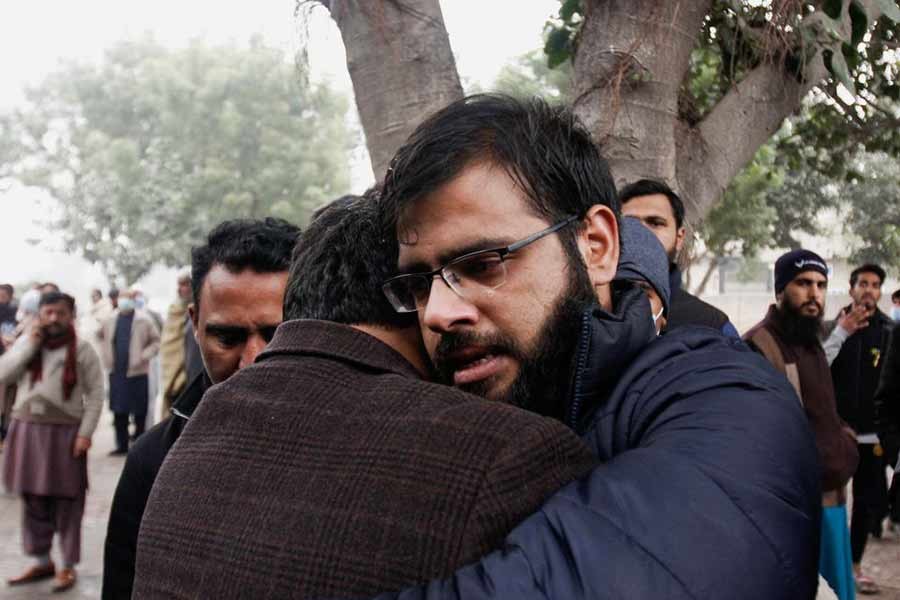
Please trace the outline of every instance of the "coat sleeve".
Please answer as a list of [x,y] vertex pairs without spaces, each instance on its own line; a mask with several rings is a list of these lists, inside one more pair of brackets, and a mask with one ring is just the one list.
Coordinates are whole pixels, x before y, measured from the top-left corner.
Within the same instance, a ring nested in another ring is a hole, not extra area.
[[164,433],[169,422],[164,421],[143,435],[129,452],[113,497],[104,549],[104,561],[102,595],[102,600],[127,600],[131,598],[134,580],[137,542],[141,522],[154,481],[163,457],[159,453],[163,447]]
[[876,428],[880,436],[885,437],[900,435],[900,330],[896,325],[892,332],[880,378],[878,389],[874,397],[875,421]]
[[17,382],[24,372],[28,363],[34,355],[39,349],[37,345],[32,341],[28,332],[25,332],[13,345],[11,348],[0,357],[0,383],[6,385],[10,385]]
[[555,492],[568,483],[589,472],[597,460],[584,443],[569,429],[557,421],[546,418],[537,420],[532,414],[526,419],[512,419],[523,424],[515,426],[508,439],[515,440],[500,451],[491,467],[487,469],[480,484],[477,499],[467,522],[462,547],[473,554],[459,557],[457,564],[471,562],[502,544],[504,537],[512,528],[538,509]]
[[690,353],[632,384],[627,392],[603,406],[586,438],[605,462],[583,478],[564,487],[506,538],[504,547],[447,579],[380,598],[443,600],[481,599],[748,598],[790,599],[814,597],[817,583],[820,494],[816,451],[806,419],[788,383],[749,349],[722,345],[708,353]]
[[102,412],[105,396],[105,375],[101,365],[99,356],[90,343],[84,342],[79,344],[80,359],[79,364],[79,382],[83,392],[83,401],[84,411],[79,429],[78,435],[82,437],[91,438],[96,428]]
[[156,326],[151,317],[147,316],[146,323],[147,332],[144,349],[141,354],[143,360],[148,361],[155,357],[159,351],[160,347],[160,334],[159,330]]
[[835,324],[834,328],[822,344],[823,349],[825,353],[828,364],[831,365],[840,352],[842,346],[849,336],[849,333],[839,325]]

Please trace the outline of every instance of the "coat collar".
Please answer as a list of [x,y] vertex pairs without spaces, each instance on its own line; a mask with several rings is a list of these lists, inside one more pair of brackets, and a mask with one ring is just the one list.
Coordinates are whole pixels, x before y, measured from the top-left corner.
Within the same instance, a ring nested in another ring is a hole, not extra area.
[[583,313],[582,327],[575,359],[575,367],[567,401],[565,422],[578,433],[582,433],[591,417],[610,394],[625,370],[645,347],[656,338],[649,302],[642,290],[635,288],[624,291],[615,301],[615,307],[611,313],[596,305]]
[[257,358],[257,363],[277,355],[311,355],[337,359],[385,372],[390,372],[410,377],[421,378],[420,374],[410,363],[391,347],[376,338],[353,327],[337,323],[318,320],[301,319],[283,322],[278,328],[272,340],[267,347]]

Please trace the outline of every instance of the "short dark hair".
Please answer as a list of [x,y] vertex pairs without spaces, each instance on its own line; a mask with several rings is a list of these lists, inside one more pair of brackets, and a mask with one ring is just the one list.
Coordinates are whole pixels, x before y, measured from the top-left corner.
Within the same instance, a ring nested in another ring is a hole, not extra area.
[[76,305],[74,297],[65,293],[57,291],[49,291],[51,292],[46,292],[41,295],[39,303],[39,308],[48,305],[60,303],[64,303],[68,305],[69,308],[74,314]]
[[[569,215],[583,216],[592,205],[603,204],[619,214],[615,185],[606,162],[588,133],[571,110],[563,106],[551,106],[539,98],[519,99],[499,94],[480,94],[466,97],[447,106],[420,124],[393,158],[384,181],[380,205],[383,225],[394,237],[399,223],[402,230],[402,219],[405,208],[453,179],[473,163],[483,161],[503,168],[526,196],[533,212],[551,224]],[[559,232],[568,252],[572,250],[579,225]]]
[[14,287],[10,284],[0,284],[0,290],[6,291],[10,297],[14,297]]
[[118,298],[119,294],[120,296],[120,291],[116,288],[111,288],[108,293],[108,297],[112,299],[114,298]]
[[295,249],[285,294],[284,319],[317,319],[346,324],[367,324],[395,328],[410,326],[415,323],[415,315],[397,313],[388,302],[381,289],[382,283],[394,274],[396,268],[397,248],[396,242],[383,236],[376,206],[376,193],[371,190],[363,196],[343,196],[318,211],[298,241]]
[[237,219],[225,221],[216,226],[208,235],[206,244],[192,248],[191,286],[195,307],[199,308],[201,291],[206,277],[214,265],[221,265],[234,274],[248,268],[258,273],[275,273],[289,270],[292,250],[300,233],[300,228],[282,219],[269,217],[264,219]]
[[685,212],[684,205],[680,197],[665,183],[661,181],[652,179],[641,179],[623,187],[619,194],[619,202],[623,207],[630,200],[637,197],[659,194],[665,195],[668,200],[675,219],[677,229],[681,228],[684,222]]
[[854,287],[858,279],[858,276],[863,273],[872,273],[878,276],[881,284],[883,283],[886,277],[886,271],[880,266],[873,263],[866,263],[852,271],[850,277],[850,288]]
[[[892,293],[891,298],[893,302],[900,301],[900,289],[897,289]],[[900,333],[897,334],[900,335]]]

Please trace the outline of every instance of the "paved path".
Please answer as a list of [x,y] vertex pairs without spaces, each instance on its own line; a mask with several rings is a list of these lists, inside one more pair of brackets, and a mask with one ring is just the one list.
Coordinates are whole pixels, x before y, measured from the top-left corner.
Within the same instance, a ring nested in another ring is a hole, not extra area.
[[[69,600],[93,600],[100,597],[103,547],[108,513],[113,493],[125,458],[107,456],[114,443],[111,417],[107,412],[95,436],[89,459],[90,487],[83,526],[82,562],[78,569],[79,581],[76,588],[63,595],[51,594],[51,581],[13,588],[0,584],[0,598],[14,600],[35,600],[65,598]],[[21,505],[18,496],[0,495],[0,578],[4,579],[25,569],[27,562],[21,552],[20,533]],[[882,594],[872,597],[881,600],[900,600],[900,541],[879,541],[872,539],[868,545],[864,563],[870,575],[883,586]],[[55,561],[59,564],[58,550],[54,547]]]

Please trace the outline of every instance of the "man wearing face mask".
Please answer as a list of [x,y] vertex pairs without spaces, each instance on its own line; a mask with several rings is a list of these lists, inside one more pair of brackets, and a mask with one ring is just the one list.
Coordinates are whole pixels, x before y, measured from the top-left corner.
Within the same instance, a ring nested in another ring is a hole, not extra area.
[[129,418],[133,419],[135,427],[135,439],[144,433],[148,408],[150,360],[158,353],[160,334],[152,318],[144,311],[137,308],[134,291],[121,292],[116,312],[105,322],[101,331],[101,356],[109,375],[109,389],[110,407],[114,415],[116,446],[111,455],[127,455],[130,438],[129,433]]
[[629,216],[621,219],[620,240],[621,246],[619,263],[614,281],[619,282],[629,282],[644,290],[650,302],[654,326],[658,336],[666,328],[668,311],[670,306],[670,294],[667,257],[664,248],[652,232],[637,219]]
[[[25,584],[56,576],[54,592],[71,588],[76,582],[75,565],[79,562],[81,545],[81,524],[87,487],[87,452],[102,409],[104,384],[99,358],[89,342],[77,336],[74,326],[75,301],[71,296],[57,292],[43,294],[40,301],[37,320],[0,359],[0,386],[18,382],[8,445],[3,454],[3,478],[7,489],[22,496],[24,509],[22,538],[25,553],[35,559],[34,564],[19,576],[8,580],[9,585]],[[64,568],[57,572],[49,556],[54,532],[59,535]]]

